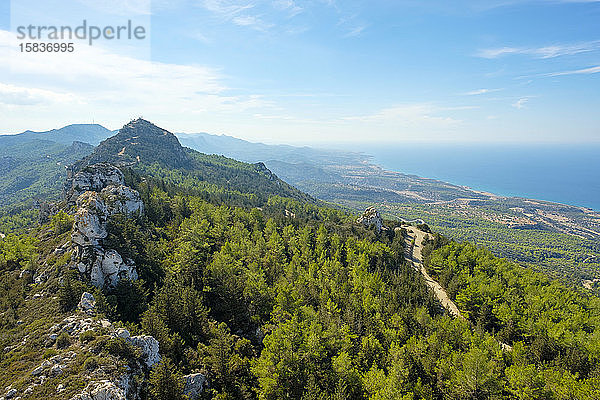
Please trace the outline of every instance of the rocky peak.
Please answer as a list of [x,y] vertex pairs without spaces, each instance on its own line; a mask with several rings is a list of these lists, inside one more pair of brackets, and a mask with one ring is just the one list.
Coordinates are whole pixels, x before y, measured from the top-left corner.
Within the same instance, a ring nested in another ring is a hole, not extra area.
[[356,222],[363,225],[367,227],[375,226],[375,229],[377,233],[387,229],[383,224],[383,220],[378,212],[375,208],[371,206],[366,209],[362,215],[358,218]]
[[152,164],[156,162],[162,165],[172,168],[187,168],[191,166],[191,160],[177,138],[172,133],[157,126],[146,120],[140,118],[132,121],[121,128],[117,134],[101,142],[94,152],[76,165],[76,169],[81,169],[86,165],[104,162],[116,164],[126,164],[139,163]]

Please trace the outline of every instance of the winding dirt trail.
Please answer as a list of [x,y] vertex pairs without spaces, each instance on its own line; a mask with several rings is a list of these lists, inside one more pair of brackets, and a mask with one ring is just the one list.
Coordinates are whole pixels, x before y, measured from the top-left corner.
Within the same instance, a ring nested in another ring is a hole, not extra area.
[[[431,289],[442,306],[454,317],[462,319],[465,319],[454,302],[449,298],[444,288],[439,283],[429,276],[423,264],[422,251],[424,239],[430,236],[429,234],[420,230],[413,226],[406,227],[408,234],[405,258],[412,263],[413,268],[423,276],[426,284]],[[414,238],[414,246],[411,244]]]

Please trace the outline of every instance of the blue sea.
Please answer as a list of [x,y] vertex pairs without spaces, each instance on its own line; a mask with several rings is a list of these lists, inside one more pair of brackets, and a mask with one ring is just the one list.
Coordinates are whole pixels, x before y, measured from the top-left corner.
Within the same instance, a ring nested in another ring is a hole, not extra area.
[[506,196],[514,196],[551,201],[585,207],[600,211],[600,144],[590,145],[489,145],[396,144],[387,146],[377,145],[352,146],[354,150],[359,150],[366,154],[373,156],[373,162],[389,170],[436,179],[451,183]]

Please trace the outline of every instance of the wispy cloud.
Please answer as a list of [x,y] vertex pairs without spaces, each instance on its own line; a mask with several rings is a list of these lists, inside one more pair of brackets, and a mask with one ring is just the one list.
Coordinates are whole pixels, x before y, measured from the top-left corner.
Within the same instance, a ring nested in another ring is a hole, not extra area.
[[25,115],[29,112],[27,106],[34,104],[41,106],[57,115],[61,115],[93,112],[98,115],[103,114],[108,121],[116,118],[113,114],[136,115],[142,110],[152,115],[176,115],[181,112],[194,113],[228,113],[242,110],[271,108],[270,103],[261,96],[234,94],[224,83],[224,79],[217,70],[199,65],[185,65],[144,60],[117,54],[98,46],[78,46],[76,52],[44,54],[18,52],[18,42],[13,33],[0,30],[0,102],[17,107]]
[[214,13],[227,20],[232,20],[239,15],[244,12],[253,8],[255,4],[246,2],[242,3],[234,1],[226,0],[203,0],[202,4],[205,9]]
[[483,89],[479,89],[470,91],[463,93],[461,94],[463,95],[470,96],[481,95],[496,92],[503,90],[502,88],[497,88],[493,89],[481,88]]
[[304,11],[303,7],[298,6],[296,2],[292,0],[276,0],[272,3],[274,8],[280,10],[284,11],[288,13],[288,17],[293,17],[299,14]]
[[367,27],[367,25],[360,25],[355,27],[354,27],[351,29],[345,34],[344,33],[344,37],[355,37],[361,35],[363,32]]
[[558,72],[546,74],[544,76],[552,77],[557,76],[575,75],[600,73],[600,66],[595,66],[595,67],[573,70]]
[[249,15],[245,15],[243,16],[238,16],[233,18],[232,21],[235,25],[252,28],[259,31],[266,31],[272,27],[273,27],[273,24],[267,23],[264,20],[257,16]]
[[152,0],[105,0],[101,1],[93,0],[76,0],[80,3],[86,6],[106,14],[125,16],[138,15],[150,15],[152,11]]
[[600,40],[593,41],[571,44],[561,44],[539,47],[504,47],[485,49],[479,50],[476,54],[478,57],[490,59],[494,59],[512,55],[527,55],[532,57],[545,59],[578,54],[600,50]]
[[290,19],[304,11],[294,0],[255,1],[251,0],[244,1],[236,0],[202,0],[202,6],[222,20],[232,23],[238,26],[251,28],[259,31],[266,32],[278,25],[284,20]]
[[58,91],[47,90],[36,88],[18,86],[10,84],[0,83],[0,103],[2,104],[14,106],[25,106],[52,103],[60,103],[65,104],[75,102],[83,102],[82,98],[70,93],[66,93]]
[[518,109],[522,109],[526,107],[526,103],[530,100],[529,99],[528,97],[524,97],[519,99],[514,103],[513,102],[512,106]]

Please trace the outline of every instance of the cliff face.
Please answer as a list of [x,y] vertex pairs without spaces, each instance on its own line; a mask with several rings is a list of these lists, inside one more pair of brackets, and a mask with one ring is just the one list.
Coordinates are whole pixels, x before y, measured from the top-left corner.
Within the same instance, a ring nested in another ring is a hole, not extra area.
[[138,276],[134,262],[129,259],[123,259],[116,250],[104,248],[103,241],[107,236],[106,225],[109,217],[118,214],[136,216],[143,213],[144,207],[138,192],[124,185],[123,175],[119,169],[108,164],[97,164],[87,167],[70,178],[65,187],[66,199],[71,202],[75,199],[77,210],[71,236],[71,254],[72,260],[81,275],[95,286],[100,287],[115,287],[120,279],[136,280]]

